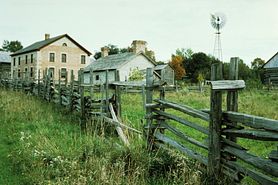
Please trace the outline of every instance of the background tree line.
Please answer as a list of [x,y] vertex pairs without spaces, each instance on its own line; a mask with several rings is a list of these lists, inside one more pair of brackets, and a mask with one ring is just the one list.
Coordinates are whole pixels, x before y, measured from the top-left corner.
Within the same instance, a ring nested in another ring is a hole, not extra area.
[[[205,79],[210,80],[210,71],[212,63],[219,63],[220,61],[214,57],[201,52],[194,53],[191,49],[187,49],[181,48],[182,49],[177,49],[175,54],[173,54],[169,63],[175,72],[175,76],[177,80],[186,80],[195,83],[201,81]],[[247,66],[241,58],[239,61],[239,79],[242,79],[246,81],[254,81],[261,82],[262,76],[262,67],[265,61],[260,58],[255,58],[251,63],[251,69],[248,65]],[[228,79],[229,63],[223,62],[224,74],[224,79]]]

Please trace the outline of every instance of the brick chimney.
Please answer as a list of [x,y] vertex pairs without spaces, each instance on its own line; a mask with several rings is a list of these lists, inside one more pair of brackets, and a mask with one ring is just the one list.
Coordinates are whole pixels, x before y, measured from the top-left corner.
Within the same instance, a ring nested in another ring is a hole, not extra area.
[[105,57],[109,55],[109,48],[105,46],[106,47],[102,47],[101,50],[101,57]]
[[137,53],[141,52],[145,53],[146,49],[147,42],[142,40],[134,40],[132,43],[132,51],[137,54]]
[[45,40],[49,39],[50,38],[50,34],[47,34],[46,32],[45,36]]

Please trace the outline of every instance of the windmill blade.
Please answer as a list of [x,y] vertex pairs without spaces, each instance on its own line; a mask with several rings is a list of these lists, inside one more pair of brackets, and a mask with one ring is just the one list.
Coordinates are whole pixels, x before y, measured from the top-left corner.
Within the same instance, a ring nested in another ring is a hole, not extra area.
[[223,28],[226,22],[226,16],[222,13],[214,13],[216,14],[211,14],[211,24],[213,28],[218,29],[219,29]]

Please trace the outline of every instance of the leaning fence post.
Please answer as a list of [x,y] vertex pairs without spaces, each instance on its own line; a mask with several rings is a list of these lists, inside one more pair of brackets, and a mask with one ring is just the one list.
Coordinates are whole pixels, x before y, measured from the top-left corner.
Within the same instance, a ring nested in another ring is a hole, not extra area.
[[93,95],[94,91],[93,93],[94,87],[93,83],[94,85],[93,76],[93,70],[94,69],[90,68],[90,95],[91,99],[95,99],[93,98],[94,94]]
[[146,85],[142,84],[142,102],[143,110],[146,111],[146,97],[145,90],[145,86]]
[[[153,99],[153,69],[151,68],[147,68],[146,81],[146,104],[151,104]],[[152,111],[150,107],[146,107],[146,112],[147,132],[146,130],[147,138],[147,143],[148,147],[151,151],[152,148],[153,142],[153,131],[154,131],[152,127]]]
[[59,75],[58,81],[59,79],[58,83],[59,87],[59,104],[62,105],[62,96],[61,83],[61,71],[60,68],[58,74],[59,72],[58,76]]
[[[221,149],[220,143],[221,133],[222,111],[222,92],[218,90],[211,90],[210,109],[210,113],[209,134],[209,141],[208,162],[208,175],[210,178],[210,184],[217,184],[218,180],[219,180],[220,166],[220,161],[221,157],[220,153]],[[213,64],[211,70],[211,79],[212,81],[219,80],[223,79],[222,67],[222,63],[217,63],[219,64]]]
[[74,83],[74,74],[73,70],[71,70],[71,74],[70,89],[70,96],[69,97],[70,109],[71,113],[73,110],[73,97]]
[[107,114],[108,112],[109,108],[108,110],[109,102],[109,87],[108,78],[109,72],[110,71],[106,70],[105,81],[105,110]]
[[38,96],[40,96],[40,68],[38,71]]

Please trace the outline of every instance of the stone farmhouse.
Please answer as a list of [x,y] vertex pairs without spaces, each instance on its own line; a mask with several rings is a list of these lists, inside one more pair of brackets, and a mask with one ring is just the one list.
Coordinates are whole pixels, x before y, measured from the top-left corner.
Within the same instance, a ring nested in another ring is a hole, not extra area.
[[[144,73],[146,70],[146,68],[155,68],[157,66],[156,62],[145,54],[146,48],[146,41],[136,40],[132,42],[132,52],[121,53],[119,54],[108,55],[109,50],[105,47],[101,48],[101,58],[100,58],[86,67],[84,70],[85,75],[84,76],[84,82],[89,84],[90,80],[90,70],[94,71],[93,72],[93,79],[94,83],[104,83],[106,79],[106,71],[108,71],[108,79],[110,82],[115,80],[117,70],[119,71],[119,75],[120,81],[127,81],[131,73],[134,69],[138,69]],[[161,68],[157,68],[158,72],[157,71],[156,76],[160,76],[159,71],[166,67],[166,65]],[[169,68],[169,73],[173,74],[173,68]],[[168,81],[172,84],[174,75],[171,75],[172,79]]]
[[45,34],[45,40],[39,41],[11,54],[12,59],[11,72],[12,78],[19,79],[25,78],[33,80],[37,79],[40,71],[41,78],[43,74],[43,70],[47,70],[50,76],[55,80],[59,80],[59,69],[61,72],[61,79],[70,78],[70,70],[73,70],[74,72],[75,79],[77,79],[78,71],[88,65],[89,61],[89,56],[92,54],[72,38],[66,34],[50,38],[50,34]]
[[6,78],[10,78],[11,66],[11,60],[10,53],[8,52],[0,51],[0,79]]
[[274,56],[269,59],[262,67],[264,70],[264,82],[265,84],[269,84],[278,85],[278,51]]

